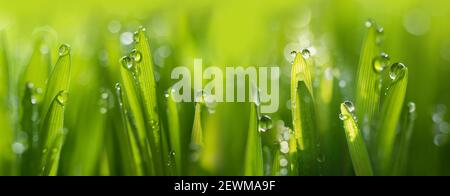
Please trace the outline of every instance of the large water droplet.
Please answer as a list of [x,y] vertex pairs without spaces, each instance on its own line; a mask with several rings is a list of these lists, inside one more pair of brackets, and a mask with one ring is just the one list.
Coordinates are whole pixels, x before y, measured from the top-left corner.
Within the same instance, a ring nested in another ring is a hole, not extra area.
[[389,60],[389,56],[385,53],[381,53],[381,54],[373,59],[373,66],[374,70],[378,73],[382,72],[387,65]]
[[63,90],[59,92],[56,99],[58,103],[62,105],[63,107],[67,101],[68,96],[68,92],[64,90]]
[[289,143],[287,141],[284,141],[280,142],[280,152],[284,154],[290,153],[289,152]]
[[408,112],[411,113],[415,112],[416,108],[416,106],[414,102],[409,102],[408,105]]
[[344,101],[344,104],[350,113],[354,113],[355,109],[354,104],[350,101]]
[[140,62],[142,58],[142,56],[141,52],[137,51],[139,50],[133,49],[130,53],[129,57],[130,56],[135,62]]
[[310,58],[311,54],[311,52],[307,49],[302,49],[301,53],[303,57],[303,58],[307,59]]
[[69,54],[70,54],[71,48],[68,44],[63,44],[59,47],[58,54],[59,52],[59,56],[65,56]]
[[272,119],[267,115],[262,115],[259,120],[259,131],[261,132],[265,132],[270,129],[272,128]]
[[125,56],[121,58],[120,61],[123,67],[130,70],[131,69],[133,68],[134,64],[133,60],[132,58],[128,56]]
[[404,75],[406,67],[404,64],[400,63],[395,63],[392,65],[391,66],[389,75],[391,79],[395,81],[401,79]]
[[347,120],[348,118],[348,116],[344,114],[340,113],[339,115],[339,119],[342,120]]

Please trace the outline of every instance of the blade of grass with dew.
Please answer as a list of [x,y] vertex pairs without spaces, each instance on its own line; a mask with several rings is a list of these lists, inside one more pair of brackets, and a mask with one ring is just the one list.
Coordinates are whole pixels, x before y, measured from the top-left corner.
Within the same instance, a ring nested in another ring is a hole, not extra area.
[[297,141],[299,174],[302,175],[317,175],[319,171],[318,170],[316,161],[317,155],[317,149],[316,147],[317,143],[316,133],[317,129],[315,113],[315,109],[313,92],[310,68],[303,55],[310,52],[302,51],[301,53],[297,53],[291,71],[291,105],[292,111],[293,127]]
[[295,137],[295,132],[288,128],[289,134],[290,135],[289,140],[289,164],[290,162],[289,169],[289,174],[292,176],[297,176],[298,174],[298,161],[297,142],[296,135]]
[[381,78],[381,72],[383,68],[385,58],[384,56],[378,57],[380,52],[379,45],[380,37],[383,31],[373,20],[366,21],[367,33],[362,45],[357,73],[356,88],[356,109],[357,107],[356,116],[361,120],[360,125],[362,128],[363,134],[369,143],[372,134],[370,130],[374,122],[373,121],[376,114],[379,109]]
[[354,107],[352,103],[348,101],[345,102],[340,105],[341,115],[340,113],[339,117],[343,122],[346,137],[349,150],[353,165],[354,171],[357,176],[372,176],[373,172],[368,152],[363,138],[357,124],[355,120],[354,111]]
[[49,75],[49,70],[51,65],[51,59],[50,52],[40,49],[43,48],[48,48],[48,46],[45,42],[43,38],[37,40],[34,46],[33,52],[26,68],[19,84],[19,92],[21,93],[20,98],[24,90],[22,90],[28,82],[33,83],[35,88],[38,93],[36,93],[35,98],[37,102],[41,101],[45,92],[46,86],[46,82]]
[[174,163],[168,163],[171,164],[175,164],[176,170],[176,175],[181,175],[181,167],[182,155],[186,152],[182,150],[181,143],[182,133],[181,133],[179,117],[178,109],[177,104],[173,98],[172,91],[172,89],[169,89],[166,95],[167,101],[167,116],[169,136],[170,141],[171,151],[169,155],[171,158],[173,155]]
[[393,171],[393,175],[405,175],[407,166],[409,151],[415,120],[417,115],[416,111],[416,107],[414,102],[409,102],[405,108],[404,106],[402,117],[402,128],[399,135],[398,148],[396,153]]
[[[123,92],[120,84],[118,82],[116,85],[116,94],[120,112],[121,113],[122,129],[118,131],[117,135],[117,139],[116,139],[121,147],[119,151],[120,151],[122,157],[120,161],[126,170],[125,169],[126,175],[143,175],[142,166],[142,160],[139,148],[138,140],[136,142],[136,138],[131,130],[132,129],[128,119],[127,111],[125,107],[124,102],[126,102],[123,97]],[[128,139],[122,139],[126,137]]]
[[404,64],[400,63],[394,63],[390,68],[390,72],[389,76],[391,80],[391,82],[387,88],[383,101],[381,112],[379,125],[378,129],[377,144],[377,160],[379,167],[379,171],[381,175],[387,175],[391,172],[392,166],[392,162],[396,131],[399,123],[400,117],[404,103],[406,93],[408,78],[408,69]]
[[[141,95],[144,112],[145,121],[147,125],[147,130],[149,134],[150,145],[152,153],[152,157],[155,168],[159,168],[163,168],[163,162],[162,155],[160,118],[158,112],[156,90],[156,85],[154,77],[154,69],[150,49],[149,42],[146,35],[145,36],[146,31],[144,27],[140,27],[138,31],[134,35],[134,40],[135,44],[134,49],[130,54],[136,64],[137,69],[136,78],[139,91]],[[164,170],[157,169],[155,171],[157,175],[162,175]]]
[[67,99],[67,91],[62,90],[54,98],[51,104],[43,123],[41,130],[41,142],[40,147],[42,155],[41,160],[39,175],[44,176],[53,176],[57,174],[60,153],[63,142],[64,136],[63,130],[64,116],[64,107],[66,103]]
[[121,79],[123,86],[123,95],[124,107],[127,111],[127,118],[130,122],[132,133],[130,136],[134,137],[138,144],[139,148],[139,154],[140,158],[135,158],[142,160],[141,166],[143,170],[146,175],[151,175],[155,174],[155,168],[153,168],[152,158],[151,160],[152,155],[147,145],[149,145],[149,139],[148,133],[146,130],[146,126],[143,108],[141,106],[141,97],[138,88],[135,84],[134,76],[132,75],[136,73],[136,66],[134,63],[132,57],[126,56],[121,58],[120,62],[122,66],[120,70],[121,75]]
[[2,125],[0,132],[0,175],[9,175],[13,174],[12,162],[13,160],[13,153],[11,149],[13,138],[13,132],[10,118],[9,97],[10,96],[9,89],[10,80],[8,63],[6,50],[5,37],[3,31],[0,31],[0,125]]
[[257,103],[251,103],[250,109],[249,122],[248,132],[245,152],[244,169],[244,175],[249,176],[260,176],[264,175],[263,158],[262,146],[261,141],[261,134],[258,127],[259,121],[258,107]]
[[41,106],[40,105],[41,110],[40,114],[45,114],[48,110],[53,100],[59,92],[64,91],[68,91],[69,87],[70,78],[71,62],[71,47],[66,44],[62,44],[59,48],[58,53],[59,57],[53,70],[48,81],[45,94],[44,99]]
[[35,87],[33,83],[28,82],[25,86],[24,95],[22,101],[22,107],[21,128],[27,135],[26,145],[27,147],[23,153],[21,157],[21,175],[36,175],[36,171],[38,171],[39,162],[37,161],[36,154],[40,153],[38,143],[32,138],[37,138],[38,134],[38,109],[36,101],[36,91]]

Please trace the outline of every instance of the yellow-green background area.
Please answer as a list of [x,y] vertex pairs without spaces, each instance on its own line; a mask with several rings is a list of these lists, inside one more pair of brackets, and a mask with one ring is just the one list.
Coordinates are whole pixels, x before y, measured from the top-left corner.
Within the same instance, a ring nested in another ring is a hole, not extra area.
[[[61,42],[72,45],[72,71],[69,101],[66,112],[65,125],[69,132],[62,152],[60,174],[87,175],[107,174],[112,165],[104,164],[104,149],[108,141],[108,135],[114,126],[110,118],[100,115],[98,102],[102,89],[112,89],[119,75],[107,71],[113,66],[120,66],[118,60],[130,47],[120,45],[120,34],[127,31],[134,32],[140,24],[146,27],[159,77],[158,91],[161,95],[174,81],[170,81],[170,72],[174,66],[192,66],[194,58],[203,58],[203,65],[226,66],[280,66],[282,71],[280,86],[280,111],[271,115],[274,123],[281,119],[290,127],[290,112],[286,105],[289,98],[289,75],[290,65],[289,52],[294,49],[298,50],[304,47],[314,47],[318,66],[329,66],[339,70],[335,82],[346,81],[346,88],[336,88],[332,101],[336,107],[330,109],[330,133],[338,138],[328,146],[333,151],[327,158],[327,175],[353,175],[341,123],[338,118],[339,110],[338,104],[346,99],[354,100],[355,78],[361,44],[365,32],[364,23],[368,18],[373,18],[383,26],[385,34],[383,48],[391,57],[392,62],[399,61],[407,65],[410,72],[407,95],[407,100],[416,102],[418,117],[416,121],[409,156],[408,175],[450,175],[450,146],[445,142],[446,138],[435,141],[437,125],[446,125],[433,122],[432,116],[439,105],[449,106],[450,78],[450,2],[443,0],[430,1],[420,0],[378,0],[374,1],[352,0],[316,0],[294,1],[237,0],[209,1],[204,0],[182,1],[169,0],[127,1],[106,0],[50,1],[0,0],[0,28],[5,32],[12,76],[11,81],[15,81],[28,61],[37,32],[43,29],[52,29],[52,62],[56,61],[57,47]],[[207,126],[216,131],[205,138],[209,141],[206,150],[210,157],[205,165],[210,174],[229,175],[241,175],[248,115],[241,108],[238,103],[219,104],[217,118]],[[194,110],[193,104],[186,103],[181,116],[182,125],[187,133],[191,130]],[[120,22],[121,27],[119,33],[111,33],[108,28],[112,21]],[[10,112],[11,122],[0,125],[0,130],[14,122],[16,114]],[[119,53],[111,53],[105,48],[118,48]],[[264,143],[271,143],[273,137],[265,136]],[[449,114],[442,116],[444,121],[450,118]],[[108,63],[102,62],[107,57]],[[13,84],[13,91],[17,91]]]

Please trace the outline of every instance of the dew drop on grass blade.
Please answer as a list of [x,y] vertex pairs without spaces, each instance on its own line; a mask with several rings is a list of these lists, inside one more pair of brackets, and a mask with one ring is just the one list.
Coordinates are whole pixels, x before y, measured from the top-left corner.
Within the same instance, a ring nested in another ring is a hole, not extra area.
[[298,147],[298,159],[299,175],[315,175],[319,174],[316,160],[318,152],[316,147],[318,142],[317,138],[318,134],[316,133],[317,129],[315,111],[314,99],[311,76],[310,67],[306,61],[303,53],[297,53],[291,71],[291,102],[293,125]]
[[[154,75],[154,69],[148,40],[146,34],[145,36],[146,31],[144,27],[140,27],[134,35],[134,44],[135,42],[134,50],[130,53],[130,57],[136,62],[136,73],[135,75],[139,92],[141,95],[141,101],[144,112],[145,121],[147,126],[147,131],[149,134],[149,141],[152,153],[152,159],[153,159],[155,168],[164,168],[163,157],[161,142],[161,132],[160,121],[158,111],[156,91],[156,85]],[[162,175],[164,170],[157,169],[155,171],[157,175]]]
[[367,33],[364,39],[361,50],[357,73],[356,86],[356,101],[355,103],[357,108],[356,115],[360,120],[358,125],[361,125],[364,136],[369,142],[372,134],[370,130],[374,123],[373,121],[377,112],[379,109],[381,78],[381,74],[386,62],[386,55],[380,55],[380,51],[379,47],[383,32],[382,27],[379,27],[377,23],[372,20],[366,21]]
[[404,64],[400,63],[395,63],[391,65],[389,75],[391,82],[385,90],[385,95],[383,100],[383,104],[381,109],[380,120],[378,129],[377,146],[377,164],[380,174],[384,175],[388,175],[391,171],[392,167],[393,153],[396,134],[397,127],[399,123],[401,113],[404,105],[404,101],[406,93],[408,78],[408,69]]
[[41,161],[39,175],[46,176],[53,176],[57,174],[59,160],[62,144],[63,146],[64,134],[63,130],[64,118],[64,107],[67,101],[67,91],[62,90],[54,98],[52,102],[45,118],[42,125],[40,139]]
[[249,125],[248,126],[246,146],[245,154],[244,167],[244,175],[249,176],[262,176],[264,173],[263,160],[263,156],[261,140],[261,134],[271,128],[272,124],[271,119],[266,116],[260,116],[259,109],[259,95],[258,90],[254,83],[252,83],[252,87],[251,94],[253,102],[250,103]]
[[338,117],[343,121],[344,128],[348,146],[355,174],[359,176],[372,176],[373,172],[368,152],[363,138],[357,124],[355,120],[355,115],[354,113],[355,109],[352,102],[348,101],[342,103],[340,107],[341,112]]

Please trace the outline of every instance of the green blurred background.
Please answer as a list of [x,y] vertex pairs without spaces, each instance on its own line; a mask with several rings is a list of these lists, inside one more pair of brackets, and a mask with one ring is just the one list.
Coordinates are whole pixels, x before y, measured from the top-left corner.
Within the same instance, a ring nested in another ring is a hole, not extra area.
[[[338,118],[339,103],[347,99],[354,100],[355,75],[362,41],[365,33],[364,22],[371,17],[384,28],[384,49],[394,61],[404,62],[410,70],[407,99],[416,103],[418,116],[415,125],[408,162],[407,175],[450,175],[450,147],[447,142],[449,132],[446,110],[450,103],[450,78],[450,2],[443,0],[430,1],[420,0],[377,1],[355,0],[307,0],[303,1],[285,0],[281,1],[251,0],[208,1],[204,0],[180,1],[173,0],[157,1],[115,1],[88,0],[72,1],[28,1],[20,0],[12,1],[0,0],[0,30],[4,30],[9,58],[13,94],[19,94],[18,79],[29,59],[38,35],[42,32],[50,35],[48,39],[53,65],[57,56],[57,46],[63,42],[72,45],[72,72],[69,102],[67,106],[65,123],[68,133],[61,157],[60,171],[62,175],[93,175],[114,174],[114,163],[106,160],[105,149],[114,145],[110,135],[119,127],[113,116],[116,108],[112,100],[101,100],[103,92],[114,92],[114,85],[120,76],[117,71],[118,59],[130,49],[130,35],[140,25],[146,26],[157,72],[158,92],[162,95],[175,82],[170,79],[170,71],[177,66],[192,66],[194,58],[202,58],[204,66],[280,66],[282,71],[280,82],[280,111],[271,115],[275,128],[280,119],[290,128],[290,112],[287,106],[289,96],[291,51],[309,47],[319,71],[324,67],[332,67],[335,79],[331,110],[325,115],[330,115],[328,138],[334,138],[327,145],[325,175],[353,175],[341,123]],[[207,142],[204,153],[211,157],[204,164],[207,174],[224,175],[240,175],[248,118],[239,103],[225,103],[219,105],[215,114],[205,120],[205,126],[215,130],[214,134],[204,135]],[[193,103],[184,103],[180,110],[183,128],[188,138],[192,127],[194,108]],[[13,129],[18,115],[13,109],[9,116],[10,120],[1,121],[0,129]],[[269,134],[263,139],[265,144],[270,145],[276,137]],[[16,142],[20,140],[20,134],[15,133]],[[190,139],[185,139],[186,146]]]

